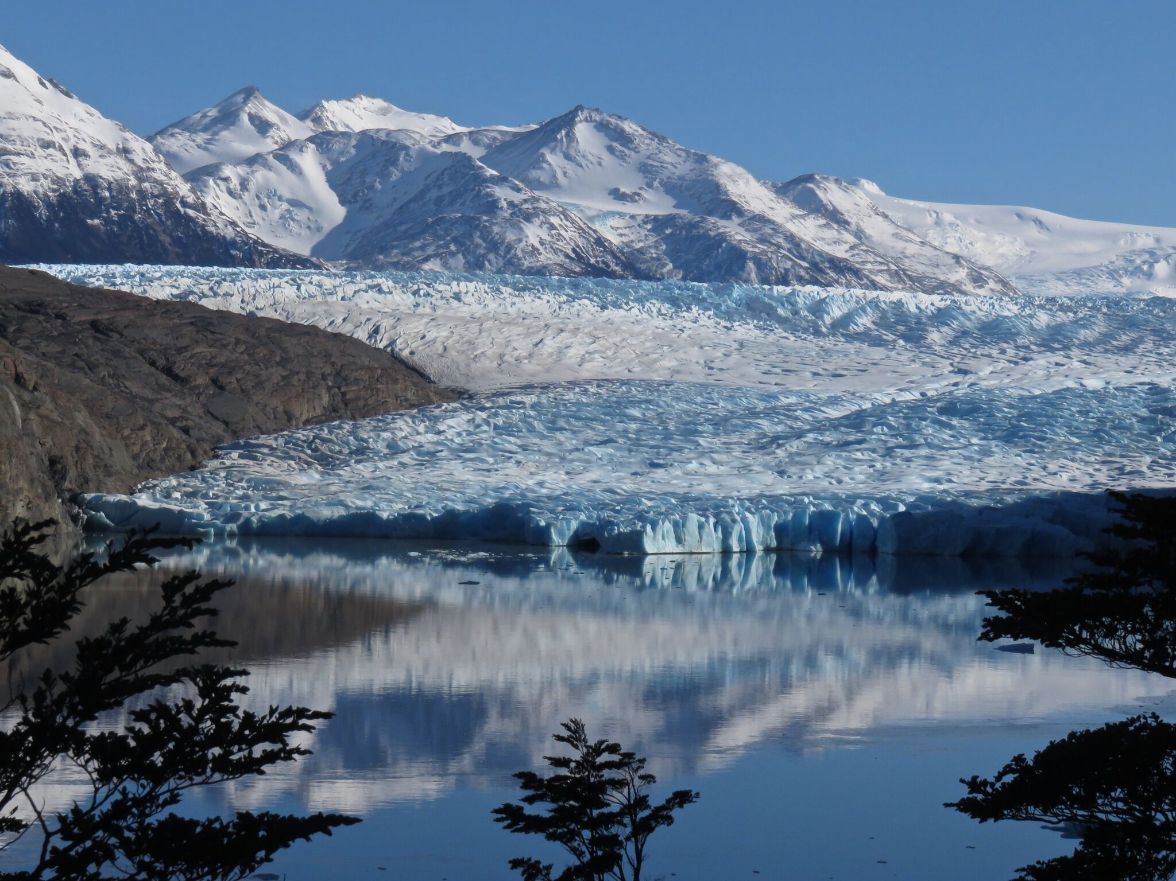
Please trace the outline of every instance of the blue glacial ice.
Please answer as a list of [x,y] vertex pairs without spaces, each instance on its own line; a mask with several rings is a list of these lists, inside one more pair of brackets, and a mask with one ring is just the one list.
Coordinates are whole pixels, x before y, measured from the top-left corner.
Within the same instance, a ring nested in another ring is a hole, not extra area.
[[588,545],[613,553],[723,552],[774,549],[1007,556],[1065,554],[1087,545],[1106,521],[1102,499],[1079,491],[1175,477],[1176,394],[1152,383],[1113,390],[1069,388],[1036,394],[990,389],[897,400],[661,382],[604,381],[557,384],[481,394],[453,403],[351,423],[337,423],[233,443],[203,468],[146,483],[132,496],[92,495],[85,498],[93,525],[114,530],[160,522],[168,532],[225,535],[326,535],[504,541],[540,545]]
[[1109,516],[1101,490],[1176,486],[1176,382],[1176,300],[1097,297],[957,297],[854,290],[414,273],[339,273],[126,266],[53,266],[47,269],[72,281],[316,325],[394,352],[435,378],[472,392],[457,403],[348,424],[340,423],[233,443],[198,471],[147,482],[131,495],[91,494],[85,501],[93,528],[116,529],[161,522],[168,531],[228,535],[353,535],[440,539],[471,538],[545,545],[579,544],[617,553],[728,552],[779,548],[863,553],[1007,556],[1064,555],[1093,546]]

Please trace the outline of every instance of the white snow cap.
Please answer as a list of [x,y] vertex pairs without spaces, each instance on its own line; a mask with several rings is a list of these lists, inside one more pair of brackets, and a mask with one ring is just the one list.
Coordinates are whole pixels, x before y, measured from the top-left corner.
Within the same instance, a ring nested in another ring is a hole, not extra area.
[[314,133],[313,128],[266,99],[255,86],[246,86],[213,106],[192,114],[168,126],[151,136],[150,140],[178,171],[185,173],[202,166],[219,162],[237,162],[259,153],[269,152],[295,140],[308,137]]
[[360,131],[378,129],[406,130],[415,132],[429,138],[435,138],[469,130],[447,117],[405,110],[385,100],[361,94],[346,99],[324,100],[297,115],[315,131]]
[[0,143],[5,147],[0,153],[0,175],[9,184],[29,192],[54,189],[64,181],[89,176],[105,178],[125,178],[129,164],[154,175],[167,175],[170,170],[151,146],[120,124],[108,118],[53,80],[43,77],[0,45]]

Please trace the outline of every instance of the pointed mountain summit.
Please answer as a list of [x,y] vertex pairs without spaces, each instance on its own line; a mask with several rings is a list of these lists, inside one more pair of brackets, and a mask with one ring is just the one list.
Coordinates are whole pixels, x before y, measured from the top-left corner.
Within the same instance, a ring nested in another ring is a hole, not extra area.
[[213,265],[282,266],[308,265],[308,261],[282,251],[248,234],[220,212],[210,207],[152,146],[0,47],[0,262],[94,262],[175,263]]
[[678,199],[662,185],[665,173],[675,177],[688,172],[704,154],[696,154],[626,118],[581,105],[503,143],[487,153],[483,160],[491,167],[551,197],[601,211],[620,210],[629,213],[666,213],[675,210]]
[[875,248],[873,242],[818,212],[809,210],[733,163],[683,146],[626,118],[589,107],[579,106],[495,147],[481,158],[485,164],[587,217],[648,275],[699,281],[736,281],[771,284],[804,284],[977,293],[1012,292],[1011,286],[997,275],[908,235],[904,254],[896,255]]
[[359,94],[347,99],[325,100],[298,114],[298,118],[315,131],[347,131],[354,132],[378,129],[402,130],[415,132],[427,138],[438,138],[469,130],[446,117],[404,110],[382,99]]
[[255,86],[249,86],[234,93],[215,105],[192,114],[158,131],[148,139],[181,174],[214,162],[234,162],[283,146],[291,141],[310,136],[314,131],[310,126],[271,102]]

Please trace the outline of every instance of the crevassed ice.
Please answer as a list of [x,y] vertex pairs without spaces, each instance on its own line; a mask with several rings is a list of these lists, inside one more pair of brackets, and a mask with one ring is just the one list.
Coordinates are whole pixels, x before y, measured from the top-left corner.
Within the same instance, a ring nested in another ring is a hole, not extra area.
[[351,423],[337,423],[230,444],[203,469],[149,482],[132,497],[92,495],[85,500],[95,522],[110,529],[160,522],[170,532],[260,535],[299,534],[478,539],[548,545],[589,544],[610,552],[649,553],[816,549],[860,553],[889,552],[1013,555],[1070,552],[1103,526],[1102,500],[1072,496],[1075,491],[1176,481],[1176,394],[1154,383],[1109,389],[1071,388],[1038,393],[983,388],[901,400],[858,395],[821,395],[680,383],[612,381],[541,386],[474,396],[463,401]]
[[657,379],[828,391],[920,392],[973,384],[1040,388],[1094,381],[1164,381],[1176,371],[1168,329],[1176,324],[1176,301],[1160,299],[955,297],[905,293],[744,285],[392,272],[332,272],[133,266],[42,266],[76,283],[114,287],[157,298],[192,300],[211,307],[317,325],[395,352],[440,382],[481,391],[526,383],[594,379]]
[[112,529],[159,521],[172,531],[251,534],[308,534],[490,539],[553,545],[582,543],[632,553],[800,548],[861,552],[1009,555],[1066,554],[1088,546],[1108,517],[1099,489],[1172,486],[1176,302],[1164,299],[960,297],[831,289],[394,272],[340,273],[161,267],[54,266],[49,270],[70,280],[317,325],[393,351],[436,379],[477,392],[454,404],[357,423],[326,426],[231,445],[201,471],[147,483],[134,496],[91,496],[91,523]]

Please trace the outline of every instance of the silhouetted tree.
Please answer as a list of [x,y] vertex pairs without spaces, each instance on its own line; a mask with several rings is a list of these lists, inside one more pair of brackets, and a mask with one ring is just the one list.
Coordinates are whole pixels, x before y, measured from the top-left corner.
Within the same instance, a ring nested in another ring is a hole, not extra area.
[[[948,805],[980,821],[1031,820],[1053,825],[1081,839],[1074,853],[1020,868],[1018,878],[1027,881],[1095,880],[1104,881],[1165,881],[1176,875],[1176,727],[1153,714],[1138,716],[1091,730],[1076,731],[1038,751],[1031,760],[1018,754],[991,779],[976,776],[962,780],[968,795]],[[1096,568],[1066,580],[1064,588],[1042,592],[1014,590],[981,592],[1001,615],[985,618],[980,640],[1030,639],[1071,654],[1100,658],[1110,665],[1137,668],[1176,678],[1176,497],[1111,493],[1121,519],[1107,531],[1120,542],[1110,549],[1087,556]]]
[[[546,777],[526,770],[514,774],[524,792],[522,804],[506,803],[494,810],[495,820],[511,832],[539,835],[562,846],[575,861],[556,876],[554,881],[641,881],[648,839],[657,829],[674,823],[673,812],[698,800],[698,792],[678,789],[658,805],[652,805],[647,789],[656,783],[656,776],[645,771],[646,759],[624,749],[616,742],[589,739],[583,722],[575,718],[561,724],[564,733],[553,734],[553,739],[571,749],[572,755],[545,756],[546,763],[557,772]],[[527,881],[552,881],[553,865],[534,858],[513,858],[509,864]],[[526,810],[538,805],[547,806],[541,813]]]
[[990,780],[976,776],[963,780],[969,795],[948,805],[979,821],[1030,820],[1064,828],[1082,840],[1075,853],[1022,868],[1020,878],[1038,881],[1049,879],[1089,879],[1135,881],[1156,881],[1171,878],[1176,869],[1176,727],[1153,714],[1137,716],[1092,730],[1077,731],[1049,744],[1030,759],[1017,755]]
[[1114,493],[1119,521],[1107,530],[1122,543],[1087,557],[1097,568],[1067,579],[1065,588],[1042,592],[1020,590],[982,591],[991,606],[1002,614],[984,619],[980,640],[1031,639],[1071,654],[1097,657],[1114,666],[1127,666],[1176,677],[1176,497]]
[[[185,817],[170,811],[193,789],[264,773],[267,768],[309,754],[292,739],[331,715],[299,707],[271,707],[260,714],[243,709],[236,700],[248,690],[239,681],[248,671],[186,661],[205,649],[234,645],[199,624],[217,614],[209,602],[232,582],[204,580],[195,572],[166,579],[160,587],[160,606],[138,625],[125,618],[110,622],[99,635],[77,640],[71,670],[46,670],[30,685],[10,682],[0,739],[0,829],[6,849],[25,836],[39,836],[24,871],[0,872],[2,879],[96,879],[114,876],[145,881],[168,879],[224,881],[246,877],[287,846],[359,820],[331,813],[302,816],[240,812],[230,819]],[[0,661],[8,662],[29,646],[60,640],[81,609],[84,589],[103,577],[157,562],[150,551],[191,543],[138,533],[100,556],[84,554],[61,566],[39,550],[50,524],[18,522],[0,538]],[[62,810],[48,811],[36,787],[62,764],[74,767],[87,782],[88,795]],[[94,724],[122,709],[128,721],[118,728]]]

